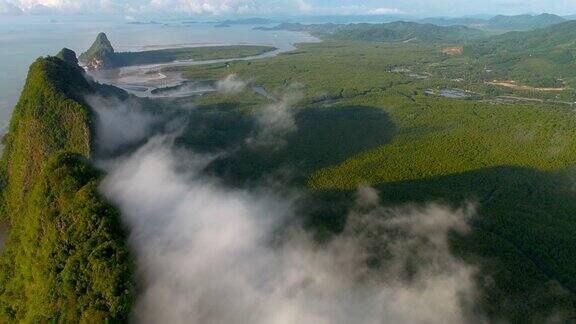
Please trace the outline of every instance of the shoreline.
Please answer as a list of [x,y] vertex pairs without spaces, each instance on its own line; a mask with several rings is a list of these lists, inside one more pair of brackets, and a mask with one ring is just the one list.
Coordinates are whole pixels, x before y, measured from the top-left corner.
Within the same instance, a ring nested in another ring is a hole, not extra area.
[[184,86],[187,82],[192,81],[182,77],[182,72],[172,71],[168,71],[169,68],[222,63],[244,61],[250,61],[275,57],[281,54],[296,50],[300,44],[316,43],[323,42],[319,38],[306,34],[309,40],[304,42],[292,43],[286,46],[278,47],[271,45],[257,44],[245,45],[222,44],[214,47],[239,46],[272,46],[272,50],[256,55],[252,55],[221,59],[197,60],[185,60],[163,63],[147,64],[122,67],[105,71],[95,72],[86,71],[89,75],[99,82],[115,86],[120,88],[137,97],[158,98],[181,97],[201,94],[204,92],[199,92],[193,89],[187,93],[182,93],[178,95],[168,96],[164,96],[152,93],[156,90],[167,87],[175,87]]

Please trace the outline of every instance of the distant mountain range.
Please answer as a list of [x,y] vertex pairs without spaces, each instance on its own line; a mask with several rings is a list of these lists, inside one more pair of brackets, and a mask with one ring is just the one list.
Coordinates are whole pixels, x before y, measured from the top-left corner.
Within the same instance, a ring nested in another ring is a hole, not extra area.
[[485,36],[485,32],[464,26],[438,26],[430,24],[420,24],[409,22],[394,22],[385,24],[366,24],[348,25],[336,29],[333,33],[333,37],[342,40],[382,41],[399,42],[409,42],[413,41],[430,42],[458,42],[470,40]]
[[484,19],[477,17],[451,18],[429,18],[413,22],[400,21],[384,23],[359,23],[337,24],[333,23],[321,24],[284,23],[272,27],[258,27],[259,30],[281,30],[307,32],[324,39],[393,42],[406,42],[410,41],[456,43],[476,41],[498,32],[523,31],[537,30],[566,23],[571,20],[552,14],[539,14],[541,15],[496,16],[489,19]]
[[576,80],[576,29],[576,21],[568,21],[563,23],[535,30],[523,31],[515,31],[493,36],[470,43],[464,47],[464,55],[474,58],[478,62],[492,71],[490,75],[493,79],[508,80],[515,80],[525,84],[529,84],[541,87],[560,88],[567,84],[574,84]]
[[558,51],[576,53],[576,21],[567,21],[563,23],[536,30],[511,32],[491,37],[473,44],[470,48],[479,55],[484,55],[498,53],[516,53],[526,55],[533,55],[537,53],[544,53],[548,55]]
[[336,24],[323,24],[307,25],[296,23],[284,23],[272,28],[262,27],[256,28],[260,30],[283,30],[308,32],[314,35],[325,39],[340,40],[370,41],[385,42],[434,42],[455,43],[469,41],[487,36],[486,32],[480,30],[458,25],[452,26],[439,26],[431,24],[423,24],[411,22],[391,22],[393,23],[375,24],[348,24],[344,25]]
[[556,15],[544,13],[539,15],[523,15],[509,16],[499,15],[489,19],[473,18],[428,18],[418,21],[421,23],[428,23],[440,26],[448,26],[461,25],[476,28],[491,30],[528,30],[541,28],[565,22],[569,19],[567,19]]
[[420,19],[404,15],[350,15],[328,16],[316,16],[292,18],[248,18],[218,21],[218,26],[249,25],[292,24],[344,24],[387,23],[403,21],[425,24],[431,24],[445,27],[459,25],[478,29],[510,31],[515,30],[528,30],[546,27],[568,21],[569,20],[576,19],[576,15],[563,17],[553,14],[544,13],[537,15],[532,15],[528,14],[508,16],[504,15],[490,16],[472,16],[452,18],[448,17],[435,17]]

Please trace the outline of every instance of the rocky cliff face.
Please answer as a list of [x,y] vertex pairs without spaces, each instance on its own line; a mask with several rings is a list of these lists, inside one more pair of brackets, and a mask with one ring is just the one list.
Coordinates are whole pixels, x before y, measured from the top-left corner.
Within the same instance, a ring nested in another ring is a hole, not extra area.
[[76,65],[78,64],[78,60],[75,52],[67,48],[63,48],[56,56],[58,58],[69,64]]
[[114,49],[112,46],[105,33],[100,33],[92,45],[85,53],[81,54],[79,59],[81,63],[85,65],[88,70],[102,70],[109,69],[115,67],[114,57],[115,53]]
[[94,71],[107,69],[113,67],[109,64],[107,64],[105,60],[97,59],[98,58],[94,58],[85,63],[86,68],[89,70],[94,70]]

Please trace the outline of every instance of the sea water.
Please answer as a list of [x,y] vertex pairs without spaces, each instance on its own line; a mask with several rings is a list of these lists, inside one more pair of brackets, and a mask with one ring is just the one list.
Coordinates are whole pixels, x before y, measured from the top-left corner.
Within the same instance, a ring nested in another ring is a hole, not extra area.
[[74,50],[78,55],[89,47],[99,32],[105,32],[110,40],[116,51],[138,51],[164,48],[217,45],[267,45],[274,46],[284,51],[291,49],[293,44],[314,41],[313,37],[301,33],[282,31],[258,31],[249,25],[234,25],[228,28],[217,28],[215,22],[198,22],[191,19],[183,19],[137,24],[122,17],[68,16],[1,16],[0,21],[0,133],[5,131],[12,111],[24,84],[29,65],[38,57],[55,54],[64,47]]

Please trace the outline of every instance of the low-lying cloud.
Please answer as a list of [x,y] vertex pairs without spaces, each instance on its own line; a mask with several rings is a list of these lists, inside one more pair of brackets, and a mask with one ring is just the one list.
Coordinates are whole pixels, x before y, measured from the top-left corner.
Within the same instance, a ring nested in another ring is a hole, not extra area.
[[[297,106],[303,97],[303,89],[301,85],[297,84],[293,84],[283,89],[280,95],[270,93],[263,87],[252,86],[252,90],[273,102],[253,110],[253,115],[255,123],[255,128],[252,135],[246,141],[250,147],[255,148],[278,149],[285,145],[286,141],[286,136],[296,131],[297,127],[295,116],[297,112]],[[250,84],[250,81],[242,80],[235,74],[231,74],[226,77],[216,82],[215,86],[218,91],[225,94],[237,94],[245,91]]]
[[241,15],[276,15],[299,14],[334,15],[411,15],[415,17],[424,16],[445,16],[466,15],[490,12],[496,12],[502,14],[523,14],[527,12],[545,12],[565,15],[574,12],[575,6],[573,1],[511,0],[498,0],[480,1],[470,0],[458,2],[458,6],[454,6],[454,0],[442,0],[438,1],[420,0],[386,1],[383,8],[384,1],[363,2],[356,0],[338,1],[333,3],[319,0],[0,0],[0,15],[3,3],[10,7],[10,13],[15,14],[23,13],[38,14],[54,13],[63,14],[123,14],[131,16],[152,14],[177,15],[211,15],[218,16]]
[[224,15],[264,14],[294,12],[308,12],[311,7],[302,0],[278,0],[273,2],[261,0],[120,0],[4,0],[0,0],[0,7],[5,3],[21,12],[33,14],[52,14],[56,13],[63,14],[128,14],[132,15],[139,14],[156,14],[160,13],[178,15],[213,15],[217,16]]
[[62,14],[85,13],[104,13],[108,14],[129,11],[135,7],[129,6],[129,4],[111,0],[0,0],[0,9],[3,6],[7,6],[11,8],[11,11],[20,14],[25,13],[42,15],[43,14]]
[[249,83],[238,78],[236,74],[231,74],[223,79],[216,82],[216,86],[217,90],[226,94],[236,94],[241,92],[245,90],[248,84]]
[[0,15],[7,15],[18,16],[22,14],[23,14],[23,12],[20,7],[16,6],[16,5],[5,0],[0,0]]
[[135,99],[121,100],[115,97],[90,96],[85,98],[87,102],[93,109],[96,116],[96,131],[97,135],[96,150],[100,153],[106,154],[128,145],[135,144],[145,139],[150,135],[154,127],[160,120],[160,116],[155,116],[150,113],[146,113]]
[[320,244],[298,225],[292,225],[288,231],[281,230],[295,215],[297,200],[267,188],[239,190],[225,187],[216,179],[204,176],[201,171],[213,158],[175,149],[167,137],[155,137],[133,154],[109,165],[102,187],[103,192],[121,208],[124,219],[131,229],[130,243],[136,255],[141,285],[133,315],[135,321],[145,323],[332,323],[462,323],[470,320],[467,306],[475,299],[474,270],[451,255],[448,241],[450,232],[465,233],[468,229],[467,220],[471,212],[467,208],[455,210],[436,205],[393,209],[380,207],[378,193],[370,188],[361,188],[354,208],[350,212],[344,232],[327,242]]
[[286,89],[277,100],[254,111],[254,116],[256,124],[256,128],[253,135],[247,139],[248,145],[255,148],[262,148],[277,149],[282,147],[286,142],[286,136],[296,131],[297,127],[295,116],[297,112],[298,104],[301,100],[303,96],[303,91],[301,85],[292,85]]
[[207,84],[191,82],[184,82],[177,86],[168,87],[164,88],[158,88],[152,91],[152,94],[147,96],[153,98],[182,98],[191,96],[196,95],[202,95],[217,91],[217,90],[214,86]]
[[[199,154],[174,144],[176,135],[155,135],[154,129],[171,129],[160,125],[170,119],[146,112],[135,99],[124,100],[91,97],[86,99],[97,114],[97,140],[100,150],[111,152],[128,145],[142,143],[140,148],[115,158],[98,161],[107,174],[101,185],[102,192],[121,209],[123,220],[130,230],[129,242],[137,261],[138,294],[132,317],[138,323],[260,323],[264,324],[431,323],[460,323],[481,321],[471,311],[476,301],[475,270],[451,254],[449,239],[452,233],[465,234],[468,230],[468,220],[473,211],[469,208],[452,209],[438,205],[414,206],[391,208],[381,206],[378,192],[368,187],[359,188],[356,201],[349,212],[344,230],[326,241],[318,242],[312,234],[297,223],[301,191],[267,183],[259,187],[229,188],[218,178],[206,175],[205,168],[220,156]],[[248,141],[249,145],[274,149],[280,148],[288,134],[297,130],[295,115],[303,92],[299,86],[291,86],[270,104],[253,111],[256,129]],[[216,86],[223,92],[244,90],[246,83],[231,75]]]

